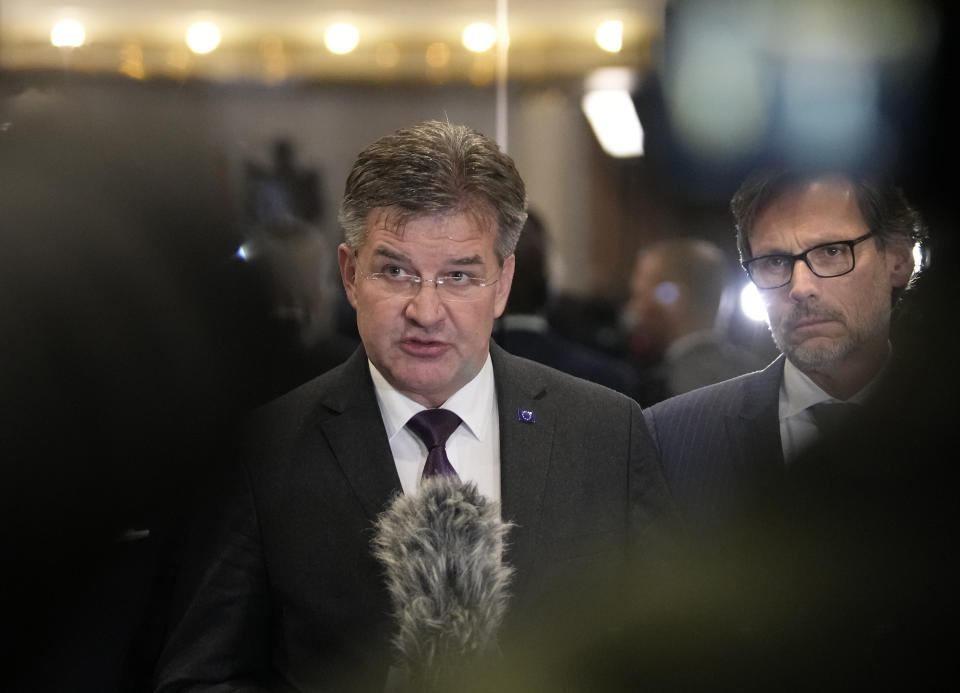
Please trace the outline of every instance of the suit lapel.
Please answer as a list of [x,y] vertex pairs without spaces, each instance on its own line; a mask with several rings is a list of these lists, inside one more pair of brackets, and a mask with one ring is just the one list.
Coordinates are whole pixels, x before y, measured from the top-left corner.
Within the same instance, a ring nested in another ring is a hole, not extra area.
[[734,457],[744,478],[761,482],[781,479],[784,471],[783,457],[778,414],[780,385],[782,378],[784,359],[783,355],[758,374],[743,379],[742,404],[727,416],[728,433],[733,444],[737,448]]
[[[509,535],[511,563],[517,568],[533,559],[556,421],[556,405],[550,399],[543,383],[517,358],[491,343],[491,356],[493,363],[499,413],[501,481],[501,502],[503,518],[515,524]],[[324,389],[320,403],[326,411],[320,413],[317,425],[328,442],[338,463],[367,514],[373,519],[384,509],[385,505],[401,488],[371,381],[365,353],[361,347],[344,365],[339,373]],[[533,413],[534,422],[521,421],[520,410]]]
[[[491,342],[491,352],[495,376],[499,414],[502,513],[504,519],[515,524],[508,537],[509,561],[522,577],[528,573],[527,567],[534,559],[546,480],[549,467],[556,419],[556,406],[551,400],[544,384],[525,367],[522,360],[508,354]],[[525,421],[521,411],[532,413],[533,421]]]
[[327,410],[317,423],[333,451],[335,458],[368,516],[373,520],[383,510],[386,504],[401,488],[379,409],[364,350],[361,346],[344,365],[342,370],[324,391],[321,403]]

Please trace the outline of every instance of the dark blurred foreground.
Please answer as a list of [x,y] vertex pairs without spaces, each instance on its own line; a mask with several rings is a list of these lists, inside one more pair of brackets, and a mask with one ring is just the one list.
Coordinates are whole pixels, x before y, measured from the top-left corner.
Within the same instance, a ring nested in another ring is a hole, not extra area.
[[207,474],[230,456],[231,426],[260,389],[259,296],[232,256],[239,242],[232,220],[223,159],[199,124],[178,118],[176,104],[158,102],[142,110],[87,95],[59,90],[7,92],[2,103],[0,141],[0,330],[4,343],[0,380],[3,403],[0,418],[0,575],[0,687],[4,690],[137,690],[145,686],[162,632],[161,613],[170,578],[165,549],[188,501],[204,497]]

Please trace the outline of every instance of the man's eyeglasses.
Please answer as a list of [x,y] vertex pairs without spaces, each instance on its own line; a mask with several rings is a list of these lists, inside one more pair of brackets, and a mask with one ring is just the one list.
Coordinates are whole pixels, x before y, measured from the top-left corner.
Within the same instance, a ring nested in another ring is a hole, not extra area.
[[815,246],[799,254],[773,254],[756,257],[742,263],[742,266],[759,289],[775,289],[788,284],[792,279],[794,268],[797,261],[802,260],[814,275],[823,278],[830,278],[845,275],[855,268],[855,257],[854,246],[873,236],[872,232],[852,240],[831,242]]
[[398,296],[413,297],[424,283],[434,284],[440,298],[445,301],[473,301],[481,298],[486,288],[499,282],[499,275],[496,279],[476,278],[462,272],[456,272],[431,279],[426,279],[418,275],[406,272],[403,268],[395,266],[387,266],[384,272],[367,273],[357,268],[357,274],[364,279],[375,282],[377,287],[385,293]]

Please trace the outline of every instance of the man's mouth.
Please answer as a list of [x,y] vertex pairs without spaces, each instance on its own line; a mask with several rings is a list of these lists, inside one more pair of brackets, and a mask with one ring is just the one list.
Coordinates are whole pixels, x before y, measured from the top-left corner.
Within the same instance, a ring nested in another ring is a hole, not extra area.
[[833,312],[822,312],[819,310],[808,307],[800,307],[784,321],[787,329],[792,330],[797,330],[805,328],[811,328],[831,322],[841,322],[841,317]]
[[833,322],[832,318],[825,316],[809,316],[811,317],[806,317],[790,322],[789,324],[792,329],[796,329],[806,327],[817,325],[828,322]]
[[439,340],[416,338],[407,338],[400,341],[400,349],[409,355],[420,357],[433,357],[438,356],[446,352],[450,347],[447,342]]

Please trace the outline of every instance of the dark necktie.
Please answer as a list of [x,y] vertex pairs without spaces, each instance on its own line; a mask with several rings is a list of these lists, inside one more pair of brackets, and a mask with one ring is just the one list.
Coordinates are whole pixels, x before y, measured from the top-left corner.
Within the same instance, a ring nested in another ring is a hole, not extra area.
[[453,412],[445,409],[427,409],[415,415],[407,422],[407,426],[423,441],[427,448],[428,452],[422,478],[427,478],[440,475],[450,475],[458,479],[457,474],[450,462],[445,450],[446,441],[461,422],[461,418]]
[[860,405],[849,402],[822,402],[808,407],[822,437],[833,434],[842,427],[844,423],[854,415]]

